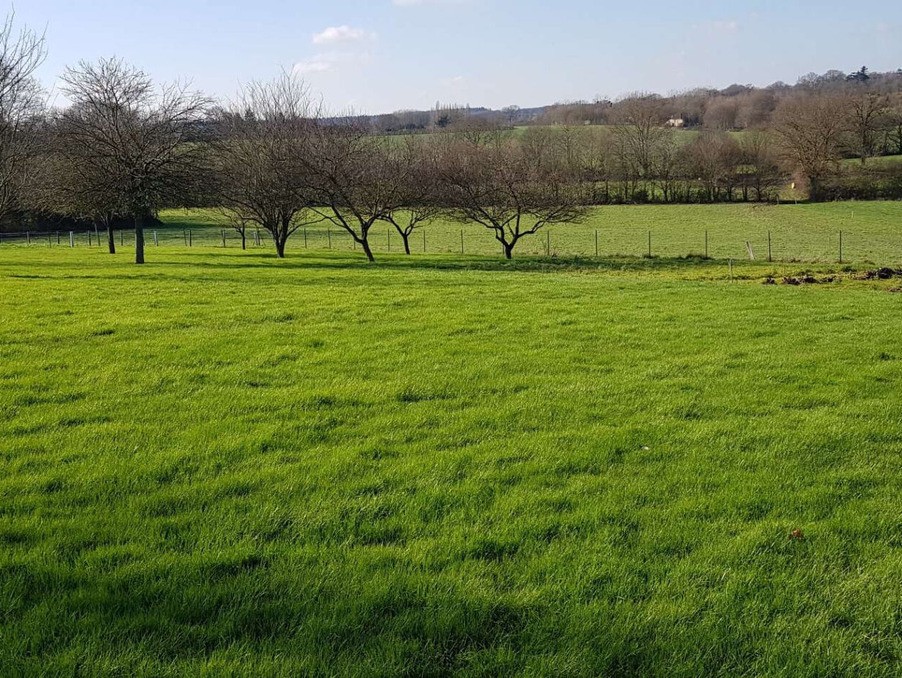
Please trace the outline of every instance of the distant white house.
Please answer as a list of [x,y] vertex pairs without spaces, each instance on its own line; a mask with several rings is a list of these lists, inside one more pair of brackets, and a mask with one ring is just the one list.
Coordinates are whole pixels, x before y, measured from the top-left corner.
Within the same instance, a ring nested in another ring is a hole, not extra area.
[[674,128],[680,128],[684,127],[685,123],[684,119],[675,117],[668,120],[666,126]]

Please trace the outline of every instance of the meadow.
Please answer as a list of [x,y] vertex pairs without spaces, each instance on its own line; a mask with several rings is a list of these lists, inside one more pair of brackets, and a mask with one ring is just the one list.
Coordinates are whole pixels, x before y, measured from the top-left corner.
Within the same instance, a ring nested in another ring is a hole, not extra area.
[[[902,656],[902,332],[902,280],[863,280],[864,265],[736,262],[732,277],[724,261],[628,256],[585,259],[383,254],[374,266],[349,249],[301,251],[295,238],[284,261],[265,248],[152,246],[144,268],[88,247],[0,247],[0,675],[265,675],[896,676]],[[881,263],[902,259],[890,205],[706,209],[737,218],[716,220],[691,207],[672,210],[699,229],[745,235],[751,223],[805,234],[808,222],[837,227],[851,210],[889,244]],[[826,283],[798,286],[760,284],[805,270]],[[647,210],[610,208],[603,223],[630,224]],[[801,245],[805,258],[829,260],[827,245]],[[789,223],[763,215],[803,215]]]
[[[767,259],[769,235],[772,260],[788,262],[838,262],[841,231],[843,261],[887,265],[902,264],[902,202],[871,201],[810,204],[660,205],[605,206],[594,209],[583,223],[553,226],[519,243],[514,256],[595,257],[597,236],[599,256],[647,257],[650,233],[652,256],[667,258],[707,255],[713,259],[749,259],[747,242],[758,260]],[[473,224],[466,225],[440,220],[413,234],[410,242],[414,254],[461,254],[461,239],[465,255],[497,255],[501,250],[490,231]],[[168,228],[160,232],[163,244],[183,245],[186,231],[191,230],[197,244],[220,245],[224,228],[227,247],[240,247],[240,238],[218,210],[165,210],[159,217]],[[337,228],[320,224],[296,233],[288,244],[289,251],[353,251],[355,245],[349,236]],[[388,225],[376,225],[370,237],[374,251],[382,253],[401,252],[402,243],[397,233]]]

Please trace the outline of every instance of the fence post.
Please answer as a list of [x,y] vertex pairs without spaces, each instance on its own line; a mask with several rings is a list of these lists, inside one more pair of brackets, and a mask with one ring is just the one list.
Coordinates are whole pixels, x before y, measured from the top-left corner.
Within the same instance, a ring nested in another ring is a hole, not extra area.
[[427,250],[426,241],[426,232],[424,228],[423,233],[423,251],[425,254]]
[[183,234],[184,244],[187,248],[188,244],[187,230],[183,229]]
[[156,230],[154,230],[153,233],[153,237],[154,245],[157,246],[158,246],[158,234]]
[[193,233],[189,228],[188,233],[188,243],[189,247],[193,246]]
[[550,230],[546,230],[546,257],[550,257]]
[[648,232],[648,257],[651,258],[652,256],[652,234],[650,230]]
[[70,230],[69,235],[70,247],[74,247],[74,232]]
[[304,244],[305,250],[308,246],[308,242],[307,229],[305,226],[303,231],[304,239]]
[[772,262],[772,248],[771,233],[772,232],[768,231],[768,262]]
[[704,233],[705,253],[705,259],[709,258],[709,243],[708,230],[706,229]]
[[843,233],[840,229],[839,234],[839,263],[842,264],[843,262]]
[[52,237],[50,233],[48,233],[48,246],[52,246]]
[[31,244],[30,233],[30,231],[26,231],[26,244],[29,245]]
[[328,226],[327,227],[328,248],[331,250],[332,246],[331,235],[331,228],[332,227]]
[[390,254],[391,250],[391,232],[387,227],[387,250]]
[[598,229],[595,229],[594,235],[595,241],[595,255],[597,259],[599,255],[598,233]]
[[461,251],[462,256],[464,253],[464,234],[463,229],[461,229],[460,233]]
[[221,235],[222,247],[225,248],[226,246],[226,234],[224,229],[221,229]]
[[56,237],[57,245],[61,244],[60,243],[60,234],[58,230],[56,233]]
[[123,230],[121,231],[120,232],[120,246],[124,246],[124,230]]
[[95,222],[94,227],[95,233],[97,246],[99,247],[100,245],[99,230],[97,225]]

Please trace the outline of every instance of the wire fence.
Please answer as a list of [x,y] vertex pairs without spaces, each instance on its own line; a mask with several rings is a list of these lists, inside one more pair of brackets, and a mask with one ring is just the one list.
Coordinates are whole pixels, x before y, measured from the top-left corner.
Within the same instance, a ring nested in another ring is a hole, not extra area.
[[[672,258],[687,257],[705,257],[715,259],[747,259],[780,262],[902,263],[902,233],[882,235],[852,231],[821,232],[790,230],[760,230],[749,233],[723,232],[710,230],[613,228],[599,229],[558,227],[545,229],[518,242],[514,251],[515,256],[574,257],[583,258],[621,256]],[[410,254],[429,254],[501,256],[504,251],[490,230],[478,228],[455,228],[444,226],[419,228],[409,238]],[[194,229],[145,229],[145,247],[241,249],[242,237],[236,230],[203,227]],[[0,233],[0,248],[25,247],[107,248],[107,234],[103,231],[71,231]],[[287,251],[361,251],[360,245],[344,230],[328,227],[298,229],[287,242]],[[375,254],[404,253],[404,243],[399,233],[391,227],[370,230],[369,243]],[[275,249],[270,234],[263,230],[247,230],[243,245],[249,250]],[[134,248],[135,231],[122,229],[114,232],[115,246],[122,249]]]

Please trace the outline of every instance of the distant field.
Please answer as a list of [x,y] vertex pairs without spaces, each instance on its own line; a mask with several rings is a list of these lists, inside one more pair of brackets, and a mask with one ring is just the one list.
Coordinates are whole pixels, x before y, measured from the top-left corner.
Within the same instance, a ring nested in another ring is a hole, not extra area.
[[[374,266],[350,252],[300,252],[296,243],[283,262],[267,251],[159,246],[141,268],[96,249],[0,246],[0,675],[465,675],[895,677],[902,659],[902,397],[901,280],[867,282],[839,266],[736,262],[733,283],[723,261],[622,258],[578,263],[549,259],[506,263],[483,256],[386,255]],[[719,224],[705,212],[728,215],[719,240],[756,226],[835,230],[849,206],[602,210],[597,222],[678,235]],[[761,285],[762,279],[807,270],[840,280],[808,286]],[[897,207],[867,205],[853,218],[889,232]],[[181,223],[204,228],[210,216],[191,213]]]
[[[889,167],[902,165],[902,155],[894,155],[890,156],[880,156],[866,159],[865,167]],[[855,158],[843,160],[844,164],[853,167],[861,166],[860,159],[856,159]]]
[[[594,256],[597,229],[599,255],[641,256],[648,253],[648,234],[650,230],[653,256],[674,257],[705,254],[705,232],[708,231],[708,255],[717,259],[748,259],[747,242],[751,244],[755,257],[767,259],[768,231],[774,260],[790,261],[831,262],[839,260],[839,232],[843,232],[843,261],[902,264],[902,202],[847,202],[822,204],[742,205],[609,206],[596,209],[584,224],[553,227],[520,242],[516,255],[543,255],[550,243],[550,253],[559,257]],[[460,253],[462,231],[465,254],[499,255],[500,249],[490,233],[478,226],[438,222],[425,228],[425,253]],[[165,211],[160,218],[173,229],[165,236],[170,243],[184,242],[181,229],[192,229],[202,243],[214,244],[220,241],[220,230],[225,224],[223,217],[215,210]],[[353,241],[341,230],[319,227],[307,229],[307,249],[321,251],[331,247],[335,250],[352,250]],[[374,229],[372,240],[376,252],[400,251],[400,237],[381,224]],[[298,233],[289,243],[289,250],[304,250],[303,233]],[[414,253],[424,252],[423,233],[416,233],[412,240]],[[229,230],[228,245],[235,248],[237,234]]]

